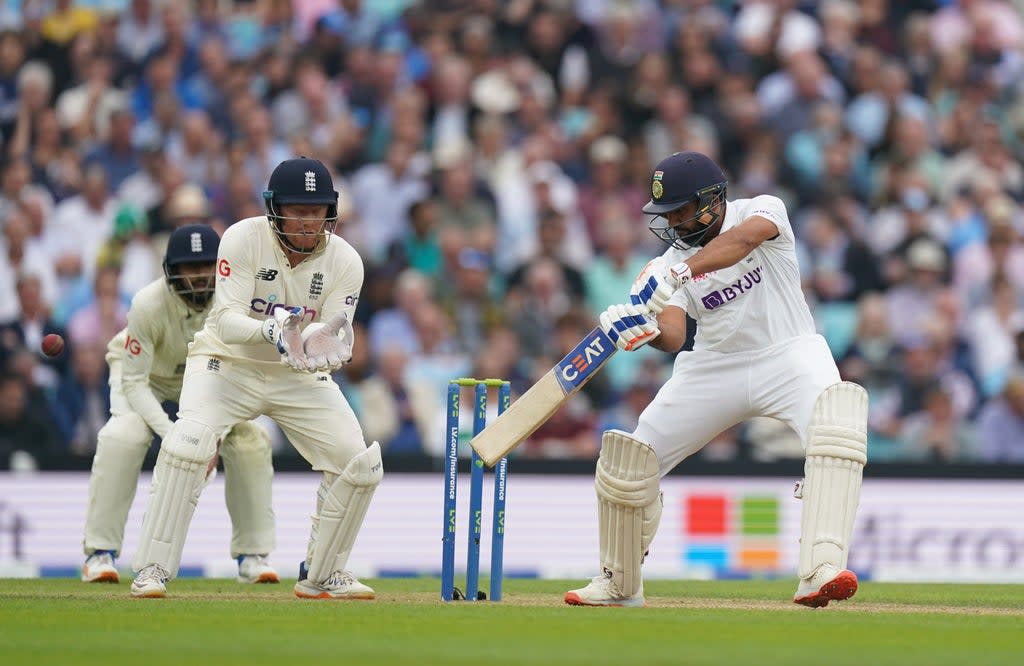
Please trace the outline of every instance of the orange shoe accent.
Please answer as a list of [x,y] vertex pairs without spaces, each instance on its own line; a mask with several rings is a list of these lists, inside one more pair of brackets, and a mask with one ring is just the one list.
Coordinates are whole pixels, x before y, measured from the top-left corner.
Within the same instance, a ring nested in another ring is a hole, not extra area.
[[834,578],[823,585],[817,592],[794,599],[794,603],[813,608],[819,608],[826,607],[830,601],[843,601],[853,597],[858,588],[858,581],[856,576],[852,571],[843,570]]
[[276,584],[280,582],[278,574],[275,572],[263,572],[254,582],[257,584]]
[[375,595],[352,596],[340,597],[331,595],[329,592],[325,591],[312,595],[300,592],[296,590],[295,592],[295,596],[302,599],[323,599],[344,601],[349,600],[375,600]]
[[166,598],[166,591],[152,591],[144,594],[138,595],[132,595],[132,598],[140,599],[141,598]]
[[[584,602],[575,592],[570,591],[565,594],[564,599],[565,604],[577,606],[600,607],[623,607],[623,604],[618,603],[600,604],[593,604]],[[643,606],[646,607],[646,601]]]
[[90,583],[108,583],[119,584],[119,574],[115,571],[110,572],[105,572],[93,579],[89,580]]

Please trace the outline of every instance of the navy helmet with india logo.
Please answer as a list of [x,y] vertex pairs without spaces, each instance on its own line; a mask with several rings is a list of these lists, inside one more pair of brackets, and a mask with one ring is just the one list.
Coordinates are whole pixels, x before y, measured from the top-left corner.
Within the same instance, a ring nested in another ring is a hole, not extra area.
[[[169,288],[184,301],[189,308],[198,311],[205,309],[213,295],[215,284],[214,271],[219,249],[220,237],[213,228],[205,224],[188,224],[174,230],[169,239],[163,262],[163,270]],[[199,269],[183,270],[186,265],[199,266]]]
[[[702,239],[721,217],[717,204],[725,202],[727,179],[721,168],[708,156],[695,152],[677,152],[659,162],[651,177],[652,198],[643,208],[643,212],[657,216],[650,222],[649,227],[654,234],[671,246],[684,249],[701,244]],[[701,226],[697,231],[680,236],[664,216],[691,203],[696,204],[694,215],[681,222],[683,227],[692,220],[698,220]]]
[[[297,253],[312,254],[325,246],[328,235],[333,234],[337,222],[338,198],[339,194],[334,188],[330,172],[321,161],[303,156],[283,161],[275,168],[270,177],[267,190],[262,193],[267,217],[285,248]],[[327,213],[317,233],[322,237],[322,241],[309,250],[302,249],[293,243],[289,237],[304,234],[286,233],[282,230],[282,223],[286,218],[280,214],[280,207],[288,204],[301,205],[327,205]]]

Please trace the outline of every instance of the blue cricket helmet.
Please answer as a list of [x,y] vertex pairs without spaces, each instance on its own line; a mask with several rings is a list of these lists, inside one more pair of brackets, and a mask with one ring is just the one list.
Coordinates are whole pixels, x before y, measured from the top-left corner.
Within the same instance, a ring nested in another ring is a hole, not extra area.
[[286,233],[282,230],[282,223],[286,218],[280,214],[280,206],[285,205],[326,205],[328,209],[323,224],[318,232],[326,240],[326,234],[333,234],[336,225],[339,193],[335,190],[330,172],[321,161],[303,156],[298,158],[285,160],[275,168],[270,177],[267,190],[262,193],[267,217],[271,222],[277,235],[286,248],[298,253],[311,254],[324,245],[320,243],[310,250],[301,249],[288,237],[306,234]]
[[[650,223],[650,230],[667,244],[684,249],[693,244],[700,244],[701,240],[720,218],[720,214],[712,209],[718,204],[725,201],[728,180],[721,168],[709,157],[699,152],[676,152],[660,161],[653,172],[651,179],[652,199],[641,209],[647,214],[662,216],[692,203],[696,204],[695,215],[687,220],[700,219],[703,228],[696,232],[680,237],[674,228],[665,222],[659,223],[657,218]],[[709,221],[705,222],[705,216],[710,216]]]
[[[169,239],[163,263],[163,270],[169,287],[173,292],[184,300],[187,306],[194,310],[201,311],[207,306],[213,294],[215,283],[214,268],[217,260],[220,238],[216,231],[209,225],[201,224],[189,224],[175,229]],[[205,264],[209,266],[209,271],[196,274],[183,275],[180,267],[186,264]]]

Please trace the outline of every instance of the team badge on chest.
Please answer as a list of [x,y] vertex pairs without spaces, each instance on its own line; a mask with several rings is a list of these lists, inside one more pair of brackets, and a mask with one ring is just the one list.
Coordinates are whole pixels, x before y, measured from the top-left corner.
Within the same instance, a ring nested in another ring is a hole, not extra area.
[[323,283],[324,275],[320,272],[314,272],[310,283],[309,292],[309,298],[312,300],[317,300],[323,292]]

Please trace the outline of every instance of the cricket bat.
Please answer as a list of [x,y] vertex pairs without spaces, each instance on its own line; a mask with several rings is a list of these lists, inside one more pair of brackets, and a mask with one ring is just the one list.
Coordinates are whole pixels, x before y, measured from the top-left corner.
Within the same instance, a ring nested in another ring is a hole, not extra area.
[[501,459],[539,428],[560,407],[595,375],[614,354],[618,349],[601,328],[597,327],[591,331],[560,361],[495,420],[470,441],[472,447],[488,467],[492,467]]

